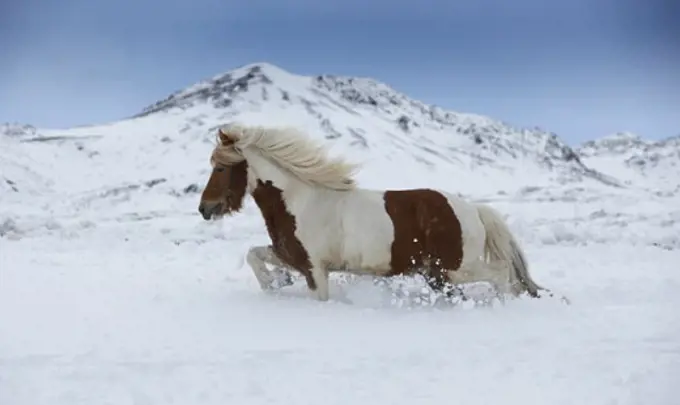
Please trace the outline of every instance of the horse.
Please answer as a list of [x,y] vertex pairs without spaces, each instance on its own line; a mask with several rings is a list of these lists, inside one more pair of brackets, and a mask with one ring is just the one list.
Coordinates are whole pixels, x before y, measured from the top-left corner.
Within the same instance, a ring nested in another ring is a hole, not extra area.
[[341,272],[385,278],[421,274],[435,293],[451,297],[464,283],[489,282],[500,297],[528,295],[537,299],[545,289],[531,278],[525,253],[500,214],[490,206],[466,201],[446,191],[430,188],[395,190],[360,189],[353,175],[360,166],[339,157],[330,157],[328,149],[297,128],[252,126],[233,123],[218,127],[215,146],[210,155],[211,173],[200,199],[198,211],[207,222],[241,212],[246,194],[253,198],[264,220],[272,245],[250,247],[245,257],[262,290],[272,290],[280,278],[268,265],[295,270],[304,276],[308,288],[319,301],[329,301],[329,272]]

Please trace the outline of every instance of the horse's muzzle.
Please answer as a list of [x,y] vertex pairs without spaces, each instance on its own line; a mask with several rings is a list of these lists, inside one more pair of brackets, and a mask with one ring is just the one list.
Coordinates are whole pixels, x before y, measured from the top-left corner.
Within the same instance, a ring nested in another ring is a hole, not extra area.
[[219,202],[214,203],[206,202],[201,202],[198,209],[199,212],[205,220],[210,220],[214,217],[218,216],[221,212],[223,204]]

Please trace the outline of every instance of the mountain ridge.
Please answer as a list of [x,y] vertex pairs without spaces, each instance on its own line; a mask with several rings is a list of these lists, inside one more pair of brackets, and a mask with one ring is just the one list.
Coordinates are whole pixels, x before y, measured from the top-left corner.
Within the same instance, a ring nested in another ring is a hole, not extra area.
[[[233,70],[213,76],[171,94],[167,97],[145,108],[132,118],[140,118],[155,114],[187,111],[199,105],[210,105],[213,109],[226,111],[222,116],[226,119],[233,118],[227,111],[243,109],[243,105],[269,103],[297,103],[303,106],[309,115],[317,119],[319,127],[331,141],[346,135],[353,138],[352,145],[366,145],[365,135],[353,128],[337,129],[338,123],[326,116],[318,107],[323,106],[342,110],[352,116],[374,114],[392,125],[391,132],[414,135],[427,129],[458,137],[458,143],[467,143],[466,147],[449,146],[451,154],[476,154],[480,161],[492,162],[495,155],[505,155],[517,159],[518,155],[532,155],[535,160],[550,169],[556,166],[564,166],[567,171],[615,186],[615,181],[584,166],[573,148],[555,134],[536,128],[532,129],[515,127],[504,122],[481,115],[451,111],[413,99],[384,83],[371,78],[332,75],[302,76],[290,73],[276,66],[265,63],[255,63],[242,66]],[[479,152],[472,152],[470,145],[478,145]]]
[[[267,63],[256,63],[242,66],[197,82],[146,107],[132,117],[111,123],[60,130],[42,130],[31,126],[5,125],[0,132],[9,138],[32,143],[73,145],[95,164],[107,153],[126,155],[147,170],[151,179],[160,177],[162,172],[154,173],[155,167],[166,167],[161,156],[145,156],[140,150],[152,151],[159,145],[173,155],[186,154],[200,168],[190,168],[202,174],[206,143],[212,142],[216,127],[230,121],[267,125],[292,125],[307,131],[312,136],[322,138],[333,148],[340,149],[348,158],[363,160],[373,171],[392,172],[406,161],[415,164],[397,178],[385,177],[386,184],[369,186],[411,187],[421,184],[423,177],[435,180],[430,173],[448,172],[456,176],[455,187],[471,191],[516,188],[552,187],[566,184],[620,188],[627,185],[616,174],[592,164],[592,157],[569,145],[554,133],[538,128],[521,128],[481,115],[451,111],[413,99],[386,84],[371,78],[332,75],[300,76]],[[138,145],[128,150],[116,142],[133,142],[129,134],[136,134]],[[165,168],[179,174],[180,168]]]
[[[37,235],[44,229],[70,237],[70,231],[120,222],[165,224],[170,218],[180,218],[187,227],[201,226],[195,207],[210,171],[209,156],[215,142],[215,129],[231,120],[252,125],[293,125],[325,143],[333,153],[362,165],[356,176],[358,184],[363,188],[397,189],[426,187],[447,190],[469,200],[492,204],[513,217],[511,222],[524,239],[552,243],[581,243],[586,240],[608,243],[624,235],[639,243],[672,248],[677,245],[678,203],[680,191],[672,141],[648,152],[652,163],[639,170],[637,165],[623,163],[627,155],[580,155],[578,150],[566,145],[556,134],[540,129],[517,128],[485,116],[448,111],[417,101],[375,80],[328,75],[297,76],[267,65],[249,65],[203,80],[147,107],[137,116],[117,121],[65,129],[47,129],[15,124],[0,126],[0,234]],[[229,220],[226,229],[256,243],[267,238],[257,230],[257,210],[249,199],[242,214]],[[541,210],[541,219],[529,221],[534,211]],[[172,233],[176,223],[161,231]]]

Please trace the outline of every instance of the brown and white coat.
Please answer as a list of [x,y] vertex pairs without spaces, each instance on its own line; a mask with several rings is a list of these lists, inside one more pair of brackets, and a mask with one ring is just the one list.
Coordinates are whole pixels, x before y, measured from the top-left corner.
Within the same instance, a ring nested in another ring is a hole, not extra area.
[[541,288],[530,278],[524,254],[501,216],[489,206],[467,202],[445,191],[429,189],[391,190],[370,190],[357,187],[352,174],[357,167],[339,158],[330,158],[324,149],[296,129],[255,127],[229,125],[219,129],[218,142],[211,156],[213,171],[202,196],[199,210],[206,220],[237,212],[241,209],[245,195],[250,194],[261,211],[272,243],[268,246],[255,246],[248,251],[247,259],[263,289],[271,287],[273,276],[267,269],[266,262],[295,269],[304,275],[308,285],[321,301],[329,299],[328,274],[333,271],[390,276],[400,274],[424,273],[433,289],[442,291],[446,286],[479,281],[491,282],[500,293],[518,295],[524,291],[535,297]]

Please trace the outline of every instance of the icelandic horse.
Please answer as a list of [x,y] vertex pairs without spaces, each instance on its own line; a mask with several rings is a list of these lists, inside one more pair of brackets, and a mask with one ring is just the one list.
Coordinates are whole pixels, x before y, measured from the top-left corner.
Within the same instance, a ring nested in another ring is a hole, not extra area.
[[388,276],[422,274],[433,291],[450,296],[462,283],[489,282],[502,299],[508,293],[516,297],[524,293],[537,298],[540,290],[550,291],[534,283],[529,273],[525,254],[500,215],[489,206],[467,202],[445,191],[431,189],[383,190],[362,189],[357,186],[352,174],[359,167],[342,159],[329,157],[326,149],[295,128],[249,126],[231,124],[219,127],[216,144],[210,156],[212,171],[202,194],[198,210],[205,220],[218,219],[241,211],[246,194],[250,194],[261,211],[272,245],[250,247],[246,259],[263,290],[275,288],[278,276],[265,265],[295,269],[305,277],[308,288],[322,301],[329,300],[329,272],[342,271],[361,275]]

